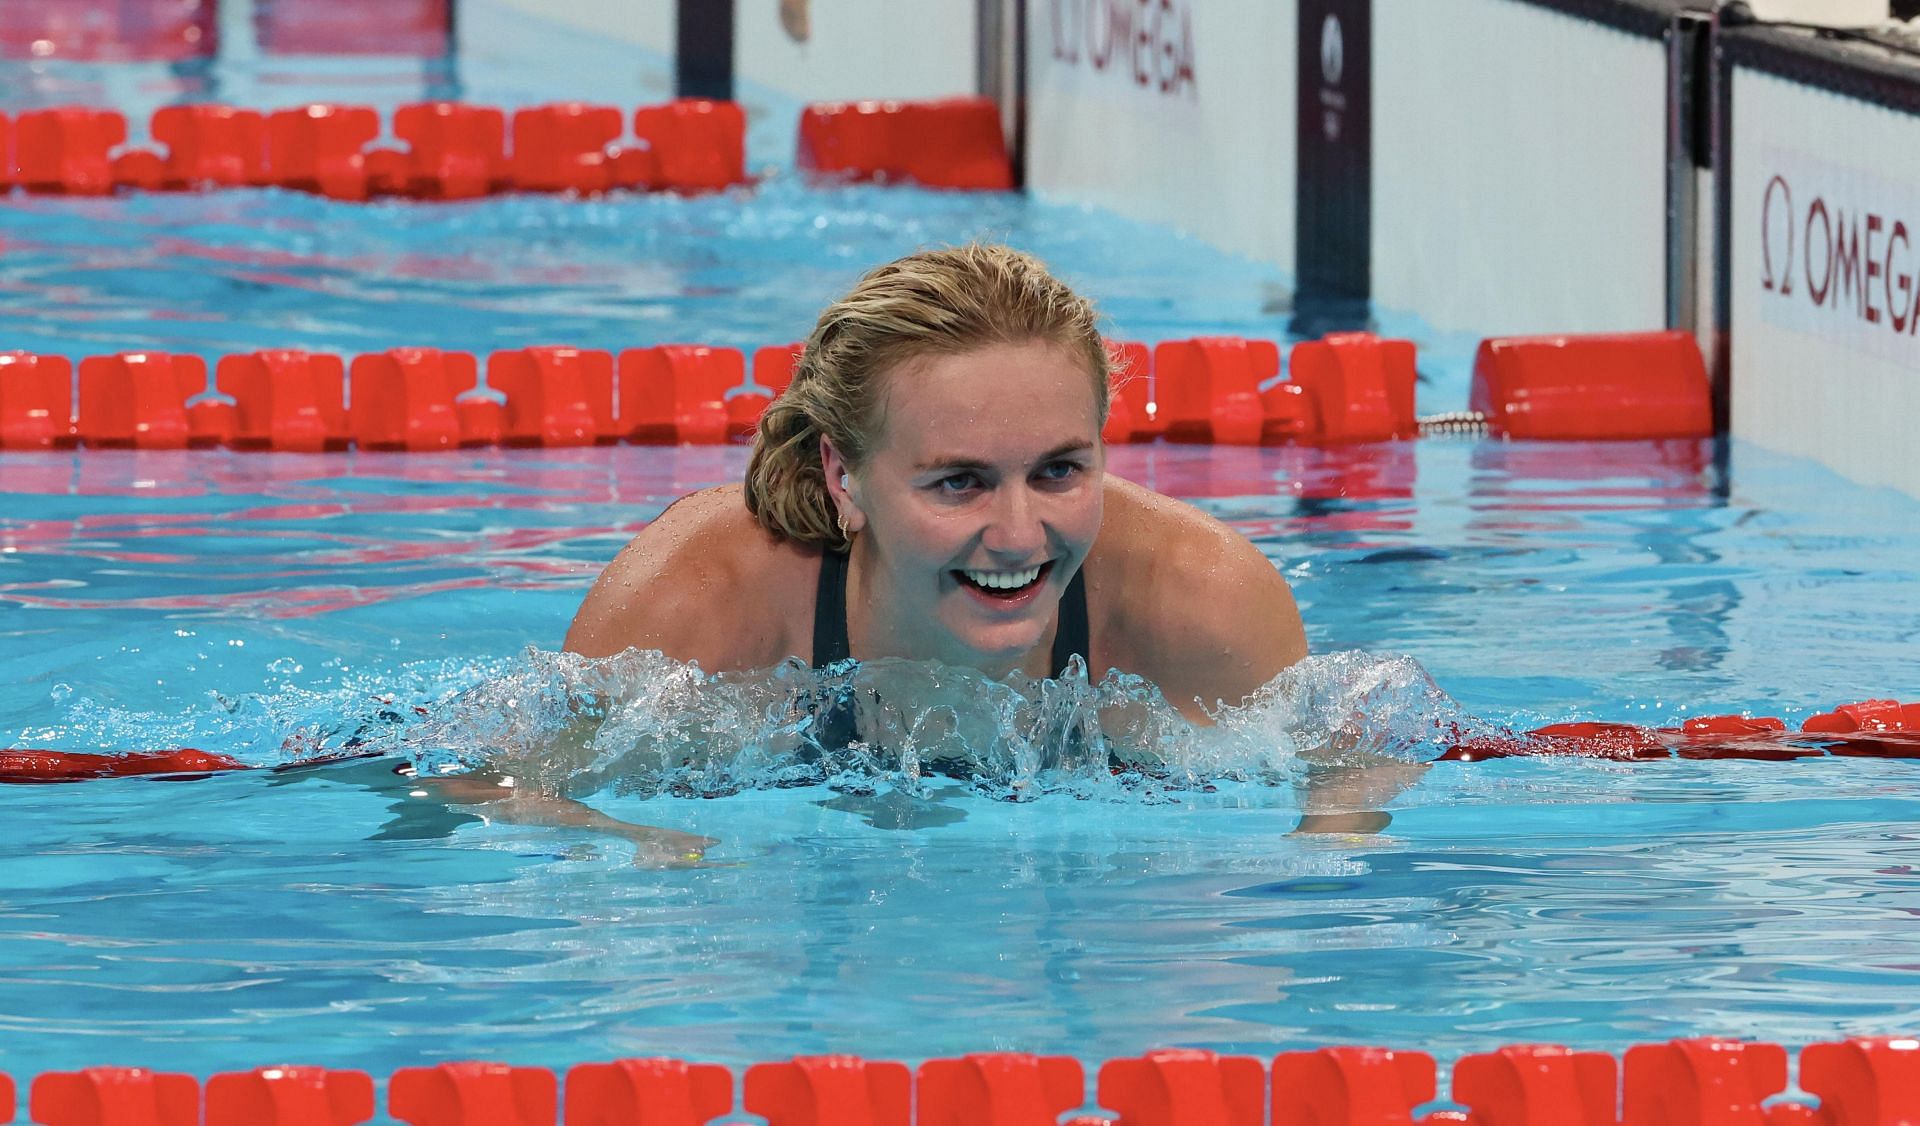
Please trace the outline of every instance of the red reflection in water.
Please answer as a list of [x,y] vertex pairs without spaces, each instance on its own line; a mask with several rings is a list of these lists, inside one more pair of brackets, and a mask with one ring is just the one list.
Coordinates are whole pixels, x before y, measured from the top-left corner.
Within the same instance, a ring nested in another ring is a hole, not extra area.
[[172,61],[211,56],[217,47],[217,4],[212,0],[8,0],[0,3],[0,57],[15,59],[59,58],[89,61]]

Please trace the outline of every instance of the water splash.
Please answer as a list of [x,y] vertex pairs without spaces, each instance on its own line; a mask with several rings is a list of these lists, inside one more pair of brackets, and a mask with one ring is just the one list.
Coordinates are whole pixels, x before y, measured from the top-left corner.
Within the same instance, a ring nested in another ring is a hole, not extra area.
[[354,753],[404,756],[425,774],[492,772],[548,794],[716,797],[747,790],[822,785],[847,794],[898,792],[922,797],[931,783],[958,780],[982,796],[1018,802],[1049,794],[1149,804],[1226,783],[1287,787],[1309,767],[1428,761],[1465,735],[1503,730],[1466,714],[1410,657],[1351,652],[1311,657],[1282,672],[1241,704],[1207,709],[1208,723],[1192,723],[1145,678],[1113,671],[1093,682],[1076,659],[1062,678],[991,677],[931,662],[884,660],[813,670],[796,661],[758,672],[713,674],[655,651],[632,650],[604,660],[530,648],[516,658],[428,661],[284,682],[270,691],[232,696],[210,692],[204,705],[150,714],[81,697],[63,703],[63,722],[21,732],[28,744],[88,750],[199,747],[268,768]]
[[820,785],[851,793],[897,790],[918,795],[932,778],[956,779],[996,800],[1027,800],[1047,793],[1148,802],[1225,782],[1283,785],[1295,781],[1306,765],[1361,764],[1385,756],[1403,762],[1427,762],[1464,731],[1493,728],[1472,720],[1411,658],[1354,653],[1312,657],[1283,672],[1242,704],[1208,709],[1211,724],[1190,723],[1148,680],[1114,671],[1093,682],[1076,662],[1063,678],[993,680],[973,671],[925,662],[885,660],[812,670],[795,661],[763,672],[716,674],[639,649],[603,661],[531,649],[511,672],[475,684],[394,738],[427,771],[494,769],[550,793],[719,796],[743,790]]

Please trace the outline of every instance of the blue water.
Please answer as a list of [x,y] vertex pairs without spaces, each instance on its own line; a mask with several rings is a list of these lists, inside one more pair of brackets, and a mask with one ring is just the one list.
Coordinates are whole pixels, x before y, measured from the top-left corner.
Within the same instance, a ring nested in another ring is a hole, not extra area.
[[[1529,1039],[1605,1048],[1706,1031],[1797,1041],[1910,1029],[1920,1014],[1915,766],[1898,762],[1600,764],[1520,760],[1409,771],[1388,831],[1368,838],[1295,836],[1294,728],[1277,703],[1227,736],[1194,735],[1173,749],[1190,770],[1135,787],[1074,782],[1017,803],[952,780],[888,773],[694,800],[609,780],[580,794],[619,819],[718,839],[701,866],[647,868],[617,835],[493,822],[418,799],[380,762],[295,773],[0,789],[0,1066],[13,1073],[128,1062],[203,1074],[289,1060],[370,1069],[476,1056],[547,1065],[664,1052],[737,1064],[827,1048],[909,1060],[1000,1047],[1099,1059],[1172,1043],[1253,1052],[1361,1040],[1456,1054]],[[742,449],[613,449],[412,455],[0,454],[0,744],[89,749],[193,744],[265,764],[375,728],[385,747],[421,758],[547,732],[570,673],[551,656],[589,581],[627,538],[684,491],[740,477]],[[1410,679],[1378,699],[1404,735],[1432,716],[1524,725],[1578,717],[1666,723],[1692,713],[1749,710],[1791,718],[1869,695],[1920,699],[1919,501],[1851,485],[1808,463],[1705,443],[1558,445],[1432,440],[1352,450],[1117,448],[1112,470],[1195,502],[1250,536],[1295,586],[1315,653],[1372,652],[1314,665],[1323,687],[1423,666],[1439,694]],[[276,345],[355,352],[411,343],[484,350],[548,342],[615,348],[677,339],[746,346],[792,339],[865,267],[920,245],[990,235],[1037,251],[1103,305],[1118,336],[1284,335],[1286,278],[1163,231],[1048,202],[863,189],[817,192],[778,172],[756,191],[714,198],[348,206],[274,192],[76,202],[14,199],[0,210],[0,345],[76,355],[143,346],[209,354]],[[1438,348],[1423,359],[1423,410],[1465,403],[1460,357]],[[671,681],[657,670],[628,686],[646,719]],[[499,77],[553,95],[551,78]]]

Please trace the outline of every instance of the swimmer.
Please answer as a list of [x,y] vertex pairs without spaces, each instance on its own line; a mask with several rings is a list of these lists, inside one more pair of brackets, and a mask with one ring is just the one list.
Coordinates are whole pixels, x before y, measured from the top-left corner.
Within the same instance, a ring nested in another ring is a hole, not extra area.
[[[1059,676],[1077,654],[1095,677],[1111,668],[1146,677],[1191,722],[1207,725],[1211,709],[1238,703],[1308,653],[1302,622],[1286,580],[1248,540],[1198,509],[1107,473],[1101,432],[1109,404],[1109,360],[1093,307],[1028,255],[1001,245],[975,245],[917,253],[874,269],[819,317],[787,389],[759,422],[744,482],[684,496],[637,535],[598,578],[567,633],[565,648],[592,658],[651,648],[714,672],[765,669],[797,657],[819,667],[841,659],[899,658],[968,667],[989,676]],[[1302,830],[1366,831],[1385,823],[1383,814],[1318,814],[1310,802]]]

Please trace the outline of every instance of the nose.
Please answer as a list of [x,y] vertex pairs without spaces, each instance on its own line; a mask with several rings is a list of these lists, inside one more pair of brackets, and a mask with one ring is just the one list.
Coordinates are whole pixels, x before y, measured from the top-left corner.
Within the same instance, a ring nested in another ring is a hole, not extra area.
[[1047,531],[1032,489],[1023,483],[1006,486],[996,491],[987,524],[982,534],[982,544],[988,551],[1013,563],[1031,562],[1043,554],[1047,541]]

